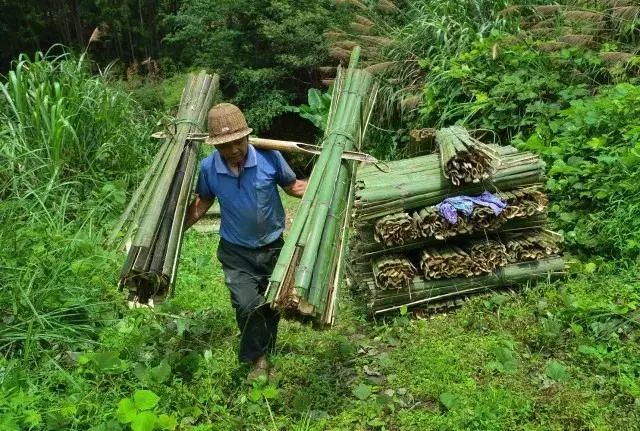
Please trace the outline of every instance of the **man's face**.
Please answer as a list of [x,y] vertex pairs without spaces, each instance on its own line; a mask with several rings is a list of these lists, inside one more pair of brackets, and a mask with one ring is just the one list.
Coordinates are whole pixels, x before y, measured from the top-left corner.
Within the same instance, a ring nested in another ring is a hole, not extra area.
[[237,140],[215,146],[220,153],[224,160],[230,165],[237,165],[243,162],[246,156],[248,149],[248,137],[244,137]]

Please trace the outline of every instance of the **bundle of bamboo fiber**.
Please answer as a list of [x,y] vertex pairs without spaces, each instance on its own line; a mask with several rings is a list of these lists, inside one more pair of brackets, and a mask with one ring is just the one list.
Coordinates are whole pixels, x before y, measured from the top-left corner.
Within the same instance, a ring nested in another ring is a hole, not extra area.
[[519,189],[506,192],[499,192],[498,197],[508,204],[500,215],[502,219],[507,220],[526,217],[536,214],[541,214],[546,212],[548,207],[548,197],[537,187],[526,187],[528,188]]
[[[453,242],[458,242],[486,237],[488,230],[481,230],[465,232],[450,237],[446,235],[428,237],[426,238],[420,237],[414,240],[408,241],[401,245],[396,245],[388,246],[378,242],[374,238],[375,234],[373,225],[359,225],[351,242],[352,260],[357,260],[366,259],[383,254],[404,252],[421,248],[428,246],[435,246],[442,245],[443,241]],[[499,232],[515,232],[534,229],[540,229],[548,224],[547,217],[545,213],[523,218],[519,218],[508,220],[500,226]]]
[[375,240],[387,246],[400,245],[412,240],[418,238],[418,232],[415,224],[411,216],[404,212],[386,216],[378,220],[374,225],[375,231]]
[[119,286],[128,288],[130,292],[130,300],[141,303],[159,302],[169,295],[176,276],[177,266],[182,241],[183,223],[197,167],[197,145],[188,139],[188,134],[201,131],[214,95],[218,88],[218,75],[207,75],[204,71],[196,75],[190,75],[182,96],[177,116],[175,133],[166,138],[139,187],[136,191],[108,241],[112,244],[122,233],[122,229],[128,221],[129,227],[120,239],[129,246],[127,256],[121,272]]
[[[406,161],[388,162],[388,172],[374,172],[367,170],[358,180],[354,205],[356,222],[360,224],[364,224],[387,215],[412,209],[426,207],[440,202],[452,193],[451,184],[443,175],[437,155],[427,155]],[[485,191],[495,192],[541,183],[544,178],[544,164],[539,157],[527,152],[511,152],[508,147],[499,149],[497,158],[494,162],[493,172],[489,180],[479,184],[469,184],[456,188],[455,194],[473,195]]]
[[373,274],[379,288],[383,290],[388,289],[398,289],[407,287],[416,274],[417,270],[410,260],[401,255],[388,255],[373,261]]
[[495,231],[502,227],[507,220],[526,217],[546,212],[548,203],[545,195],[536,188],[528,188],[509,192],[497,192],[497,197],[504,201],[507,205],[497,217],[491,208],[479,206],[475,208],[469,217],[460,214],[455,224],[451,223],[439,213],[437,206],[430,206],[414,212],[411,217],[405,212],[385,216],[375,222],[375,240],[387,247],[397,246],[414,241],[419,237],[424,238],[435,238],[440,240],[480,231]]
[[495,156],[493,152],[489,151],[489,147],[476,139],[472,138],[464,127],[460,126],[453,126],[437,130],[435,138],[439,148],[441,166],[445,177],[451,180],[451,183],[456,186],[466,183],[477,183],[484,179],[488,179],[490,175],[492,160]]
[[476,274],[473,258],[460,247],[454,246],[453,247],[435,248],[426,248],[422,253],[420,264],[425,279],[429,280],[434,279],[461,277],[470,277]]
[[309,317],[321,325],[330,325],[334,322],[335,304],[338,285],[342,276],[344,257],[346,250],[346,234],[351,212],[353,183],[355,179],[354,162],[340,159],[345,150],[357,149],[364,134],[375,96],[375,91],[371,92],[372,78],[370,74],[356,69],[361,49],[357,46],[351,55],[349,66],[345,74],[340,71],[336,80],[322,151],[314,167],[301,203],[272,275],[265,295],[272,308],[277,309],[295,317]]
[[510,264],[484,276],[465,278],[459,278],[436,280],[424,280],[418,277],[414,278],[410,286],[400,290],[381,290],[377,288],[375,280],[369,279],[364,284],[369,290],[368,308],[372,314],[377,315],[386,313],[406,307],[410,308],[461,297],[502,287],[511,286],[527,282],[543,281],[562,274],[564,270],[564,261],[559,256],[531,262],[522,262]]
[[509,262],[527,261],[543,259],[553,255],[557,255],[561,251],[562,236],[554,232],[546,230],[541,232],[531,234],[529,233],[523,233],[508,235],[505,241],[506,248]]
[[507,254],[505,246],[499,242],[491,240],[473,242],[465,246],[450,246],[439,248],[432,247],[423,250],[420,262],[420,266],[423,271],[426,280],[435,279],[461,277],[470,277],[488,273],[507,264]]
[[491,272],[497,268],[504,266],[508,263],[508,257],[506,247],[501,242],[493,240],[485,240],[471,243],[468,247],[468,252],[472,258],[474,263],[473,267],[475,275]]

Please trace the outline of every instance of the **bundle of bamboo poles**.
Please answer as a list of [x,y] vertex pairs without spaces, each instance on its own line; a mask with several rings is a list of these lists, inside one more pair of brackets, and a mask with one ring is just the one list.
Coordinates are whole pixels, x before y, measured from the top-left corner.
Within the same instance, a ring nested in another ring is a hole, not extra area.
[[414,278],[408,288],[399,290],[385,290],[379,289],[374,279],[370,277],[361,284],[362,288],[367,290],[368,308],[373,315],[378,315],[398,310],[404,307],[419,307],[431,303],[449,300],[476,294],[499,288],[530,282],[544,281],[561,275],[564,270],[564,260],[560,257],[550,257],[540,260],[525,262],[511,263],[486,275],[435,280],[425,280],[420,277]]
[[[517,218],[522,218],[545,213],[547,209],[548,201],[543,193],[537,189],[529,187],[524,189],[507,192],[499,192],[495,195],[506,203],[507,207],[497,216],[490,208],[479,206],[474,209],[470,216],[460,215],[455,224],[449,223],[439,212],[437,206],[430,206],[414,212],[412,216],[405,212],[383,217],[375,223],[376,240],[388,247],[402,244],[415,240],[418,236],[424,238],[435,238],[441,240],[448,238],[480,231],[494,231],[500,228],[509,220]],[[411,220],[411,224],[406,221]]]
[[487,145],[470,136],[467,130],[461,126],[451,126],[437,131],[435,139],[439,149],[441,166],[444,176],[450,180],[453,185],[458,186],[465,183],[476,183],[489,178],[493,159],[495,155]]
[[346,237],[350,220],[355,172],[354,162],[342,159],[343,152],[358,149],[364,135],[376,93],[372,89],[372,78],[369,73],[356,69],[361,51],[358,46],[352,52],[348,68],[345,73],[339,71],[335,84],[321,153],[315,164],[304,195],[270,280],[265,296],[272,307],[294,317],[309,318],[322,325],[330,325],[334,321],[336,294],[342,275],[347,242]]
[[411,281],[417,272],[417,270],[410,260],[401,255],[388,255],[374,261],[373,266],[373,274],[378,284],[381,289],[399,289],[404,287],[408,287]]
[[[458,232],[454,230],[446,232],[447,228],[454,229],[457,225],[443,224],[442,229],[445,233],[427,237],[419,236],[415,240],[407,241],[400,245],[388,245],[378,242],[375,238],[375,226],[364,224],[358,225],[351,242],[352,259],[356,260],[391,253],[405,252],[433,245],[437,246],[447,242],[454,242],[485,238],[488,232],[516,232],[542,228],[548,224],[546,212],[526,217],[509,219],[500,225],[499,229],[492,231],[488,229],[473,230],[466,228],[462,229]],[[464,227],[466,222],[462,218],[457,221]]]
[[182,239],[183,223],[197,168],[197,144],[188,139],[188,134],[202,131],[210,107],[219,82],[218,75],[208,75],[203,71],[196,75],[190,75],[184,89],[175,123],[175,131],[167,135],[146,174],[107,242],[124,244],[128,250],[127,256],[121,272],[119,284],[121,288],[128,288],[130,301],[145,304],[162,301],[169,294],[175,280]]
[[[350,245],[350,282],[355,288],[365,292],[370,311],[375,315],[408,306],[418,306],[443,301],[454,304],[460,303],[462,297],[494,288],[513,285],[562,272],[563,262],[560,256],[560,236],[544,230],[547,224],[548,199],[540,189],[544,176],[544,165],[538,156],[507,146],[487,145],[473,141],[463,129],[454,127],[439,132],[440,150],[446,154],[453,138],[471,142],[479,149],[475,155],[471,149],[458,149],[460,159],[433,154],[387,163],[386,168],[364,166],[359,170],[355,188],[354,217],[354,232]],[[460,161],[465,157],[479,161],[478,165]],[[420,268],[408,282],[411,267]],[[443,163],[443,158],[456,163]],[[459,174],[468,168],[470,173]],[[452,175],[459,180],[451,181]]]
[[493,172],[488,180],[475,184],[467,184],[453,189],[447,178],[443,175],[438,155],[436,154],[388,163],[388,172],[380,172],[377,168],[363,167],[362,174],[358,176],[354,206],[356,222],[367,224],[370,220],[411,209],[420,208],[439,203],[450,195],[469,195],[478,194],[484,191],[497,192],[540,183],[544,180],[544,164],[540,158],[528,152],[518,152],[514,147],[493,147],[496,151]]

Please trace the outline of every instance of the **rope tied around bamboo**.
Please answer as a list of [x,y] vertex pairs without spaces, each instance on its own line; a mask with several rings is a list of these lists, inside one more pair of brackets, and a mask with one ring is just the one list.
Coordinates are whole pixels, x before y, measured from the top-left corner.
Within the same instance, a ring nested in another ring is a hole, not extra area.
[[441,129],[436,132],[436,142],[439,148],[441,165],[444,176],[450,180],[453,185],[458,186],[462,184],[476,183],[489,178],[492,170],[492,163],[495,156],[486,145],[471,136],[465,128],[460,126],[453,126]]

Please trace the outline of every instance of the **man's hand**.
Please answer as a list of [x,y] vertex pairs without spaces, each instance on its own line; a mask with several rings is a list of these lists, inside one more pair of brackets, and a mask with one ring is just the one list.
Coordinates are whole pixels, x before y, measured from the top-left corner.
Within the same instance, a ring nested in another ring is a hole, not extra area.
[[294,197],[301,198],[306,190],[307,185],[307,181],[301,180],[296,179],[292,184],[286,187],[283,187],[284,191],[289,195]]
[[187,210],[184,225],[184,229],[185,231],[198,221],[199,219],[205,215],[207,211],[211,206],[215,200],[210,200],[204,199],[199,196],[197,196],[195,200],[192,202]]

